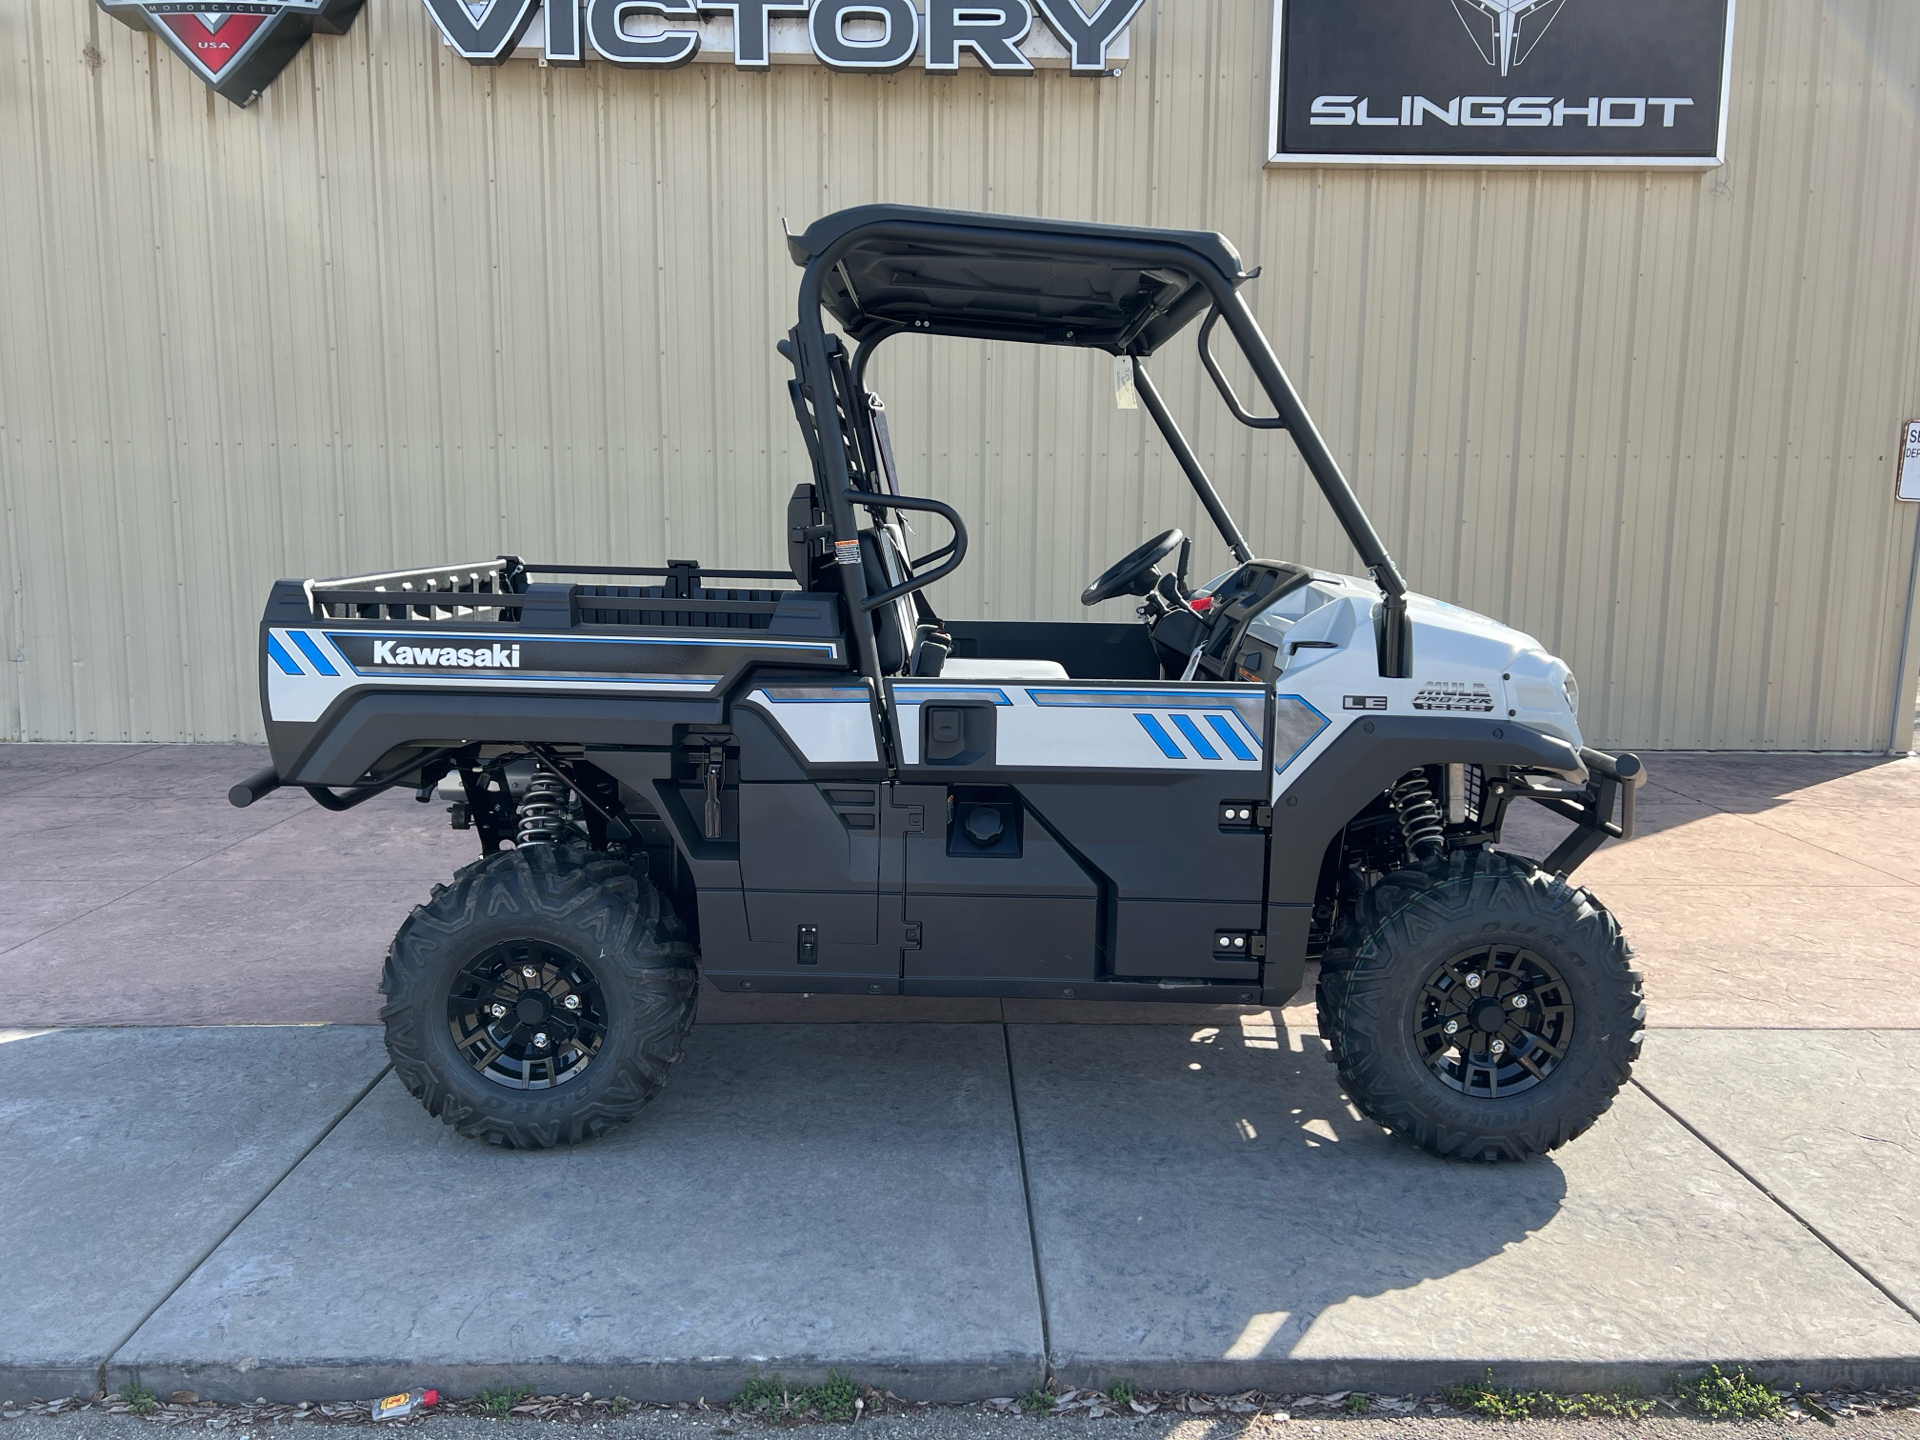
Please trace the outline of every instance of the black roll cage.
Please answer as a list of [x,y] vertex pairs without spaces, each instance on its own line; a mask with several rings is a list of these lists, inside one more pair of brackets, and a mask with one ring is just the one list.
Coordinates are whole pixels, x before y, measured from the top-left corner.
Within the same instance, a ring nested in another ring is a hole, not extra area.
[[[951,574],[967,552],[965,522],[945,503],[855,486],[853,476],[875,468],[851,463],[849,449],[862,453],[869,442],[844,430],[843,409],[866,396],[864,377],[874,352],[885,340],[902,333],[1013,340],[1097,349],[1132,358],[1136,389],[1202,504],[1238,561],[1248,564],[1255,556],[1145,369],[1144,359],[1188,322],[1177,310],[1192,307],[1191,287],[1169,283],[1114,335],[1077,337],[1075,328],[1006,321],[926,304],[908,322],[877,315],[858,325],[850,375],[852,396],[840,396],[833,371],[845,356],[828,336],[823,318],[830,280],[838,279],[840,309],[863,305],[844,262],[857,249],[881,242],[885,255],[913,256],[916,247],[949,246],[985,259],[1024,255],[1040,263],[1064,254],[1107,261],[1120,268],[1184,276],[1204,288],[1209,306],[1198,337],[1202,362],[1234,418],[1253,429],[1285,429],[1382,594],[1377,631],[1380,674],[1402,679],[1411,675],[1411,635],[1404,580],[1238,290],[1260,271],[1224,270],[1194,241],[1210,241],[1224,255],[1233,252],[1221,237],[876,205],[824,219],[788,245],[803,270],[794,345],[781,347],[796,367],[795,407],[810,442],[832,540],[853,546],[853,558],[836,565],[849,610],[858,666],[883,706],[885,693],[872,612]],[[857,507],[937,512],[954,528],[954,539],[937,568],[870,595],[858,552]],[[1244,409],[1211,351],[1212,332],[1223,318],[1276,413],[1258,418]],[[825,242],[815,249],[808,244],[824,230]]]

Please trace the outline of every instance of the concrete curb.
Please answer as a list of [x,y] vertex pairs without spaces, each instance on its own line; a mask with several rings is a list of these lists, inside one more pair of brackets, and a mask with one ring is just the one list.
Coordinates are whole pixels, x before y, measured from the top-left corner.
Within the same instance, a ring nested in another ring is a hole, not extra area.
[[1728,1355],[1666,1360],[1617,1361],[1460,1359],[1456,1360],[1365,1358],[1219,1362],[1174,1361],[1113,1365],[1082,1358],[1057,1360],[1052,1373],[1061,1387],[1102,1388],[1123,1377],[1148,1390],[1193,1390],[1208,1394],[1229,1394],[1253,1388],[1268,1394],[1313,1394],[1345,1390],[1371,1394],[1431,1394],[1448,1384],[1481,1379],[1490,1369],[1498,1384],[1573,1394],[1635,1385],[1651,1393],[1665,1392],[1674,1375],[1692,1376],[1715,1364],[1726,1370],[1738,1365],[1771,1382],[1817,1390],[1834,1387],[1920,1386],[1920,1353],[1910,1357],[1852,1360],[1758,1359]]
[[[429,1384],[454,1397],[470,1397],[489,1387],[530,1384],[536,1394],[621,1394],[637,1401],[674,1403],[731,1396],[754,1374],[777,1374],[798,1384],[820,1383],[832,1369],[915,1402],[964,1403],[1025,1393],[1052,1377],[1058,1388],[1103,1388],[1124,1377],[1142,1389],[1227,1394],[1253,1389],[1277,1395],[1354,1391],[1388,1395],[1436,1393],[1443,1385],[1479,1379],[1490,1369],[1499,1384],[1569,1393],[1597,1392],[1634,1384],[1650,1393],[1664,1393],[1675,1374],[1691,1377],[1714,1365],[1743,1368],[1771,1382],[1814,1389],[1920,1386],[1920,1354],[1903,1358],[1817,1360],[1720,1356],[1613,1362],[1475,1359],[1411,1360],[1382,1358],[1216,1363],[1181,1361],[1106,1363],[1087,1357],[1061,1361],[1048,1370],[1037,1355],[934,1364],[770,1357],[761,1362],[677,1360],[473,1362],[439,1365],[376,1359],[332,1365],[263,1361],[256,1366],[176,1364],[107,1366],[108,1391],[134,1381],[163,1395],[186,1388],[208,1400],[238,1404],[261,1398],[276,1403],[352,1401]],[[66,1384],[24,1386],[16,1395],[93,1394],[95,1371]],[[46,1376],[84,1373],[47,1371],[14,1373]]]
[[[1301,1394],[1351,1390],[1375,1394],[1429,1394],[1447,1384],[1478,1378],[1490,1369],[1500,1384],[1575,1393],[1636,1385],[1650,1392],[1664,1391],[1673,1376],[1741,1366],[1770,1381],[1818,1390],[1830,1388],[1920,1387],[1920,1355],[1900,1358],[1815,1360],[1724,1355],[1626,1362],[1367,1359],[1201,1363],[1182,1361],[1105,1363],[1089,1356],[1060,1360],[1048,1371],[1037,1355],[929,1365],[773,1357],[757,1362],[711,1360],[571,1362],[468,1362],[435,1366],[386,1358],[333,1365],[264,1361],[253,1367],[180,1363],[105,1366],[105,1389],[111,1393],[132,1381],[163,1395],[187,1388],[210,1400],[233,1403],[361,1400],[427,1383],[460,1398],[503,1385],[532,1385],[536,1393],[623,1394],[634,1400],[669,1403],[734,1395],[752,1374],[777,1374],[798,1384],[820,1383],[832,1368],[911,1400],[962,1403],[1025,1393],[1051,1376],[1061,1388],[1102,1388],[1123,1377],[1144,1389],[1226,1394],[1252,1389],[1271,1394]],[[92,1395],[100,1390],[100,1365],[0,1366],[0,1395],[11,1401]]]
[[0,1364],[0,1401],[23,1402],[34,1399],[53,1399],[65,1396],[91,1396],[98,1392],[104,1361],[91,1362]]
[[752,1375],[778,1375],[797,1384],[821,1383],[832,1369],[907,1399],[954,1403],[1021,1394],[1044,1383],[1044,1359],[1037,1354],[920,1364],[904,1360],[876,1362],[818,1357],[768,1357],[762,1360],[634,1359],[587,1362],[549,1358],[519,1362],[472,1361],[441,1365],[379,1359],[333,1364],[265,1360],[252,1367],[179,1363],[108,1366],[109,1391],[134,1380],[163,1395],[186,1388],[211,1401],[242,1402],[262,1397],[271,1402],[359,1400],[430,1384],[455,1397],[472,1396],[489,1387],[530,1384],[538,1394],[622,1394],[633,1400],[666,1403],[733,1396]]

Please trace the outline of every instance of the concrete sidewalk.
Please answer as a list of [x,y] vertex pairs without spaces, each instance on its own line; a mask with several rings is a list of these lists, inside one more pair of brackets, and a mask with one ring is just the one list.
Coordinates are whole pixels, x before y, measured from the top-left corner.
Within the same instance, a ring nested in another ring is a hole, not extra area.
[[[13,1304],[0,1309],[0,1397],[68,1392],[131,1380],[223,1398],[346,1399],[432,1382],[459,1394],[500,1382],[668,1399],[730,1392],[756,1366],[810,1379],[835,1366],[914,1398],[974,1398],[1059,1381],[1275,1391],[1423,1389],[1494,1366],[1502,1381],[1577,1388],[1731,1361],[1812,1383],[1920,1382],[1920,779],[1920,762],[1847,757],[1654,756],[1639,840],[1603,850],[1581,874],[1625,922],[1642,958],[1656,1026],[1634,1084],[1592,1132],[1551,1158],[1520,1166],[1452,1166],[1404,1148],[1359,1119],[1340,1093],[1306,1010],[714,997],[665,1096],[632,1126],[577,1150],[515,1155],[457,1140],[388,1075],[374,1017],[379,956],[406,909],[475,852],[438,812],[396,795],[338,817],[285,793],[235,812],[223,787],[260,764],[248,747],[8,747],[0,750],[0,816],[17,837],[0,898],[0,1081],[0,1242]],[[1537,853],[1556,827],[1530,816],[1510,839]]]
[[[835,1366],[914,1399],[1018,1394],[1052,1372],[1063,1384],[1407,1393],[1494,1369],[1504,1381],[1580,1389],[1732,1361],[1813,1385],[1920,1381],[1920,1146],[1915,1135],[1920,1033],[1670,1031],[1651,1036],[1640,1079],[1593,1131],[1546,1161],[1497,1168],[1444,1163],[1391,1141],[1348,1109],[1316,1037],[1251,1023],[1229,1027],[970,1025],[705,1026],[656,1107],[609,1138],[570,1150],[514,1154],[459,1140],[399,1089],[371,1027],[242,1027],[52,1031],[0,1043],[0,1110],[9,1144],[0,1176],[0,1238],[14,1303],[0,1312],[0,1396],[20,1398],[138,1382],[219,1399],[343,1399],[433,1383],[461,1395],[501,1382],[665,1400],[731,1393],[755,1367],[812,1378]],[[1837,1080],[1851,1081],[1841,1105],[1805,1103]]]

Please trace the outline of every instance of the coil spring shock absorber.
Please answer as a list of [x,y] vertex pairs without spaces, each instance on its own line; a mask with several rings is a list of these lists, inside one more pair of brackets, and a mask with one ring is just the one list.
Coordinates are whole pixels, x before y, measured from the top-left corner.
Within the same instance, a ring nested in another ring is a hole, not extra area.
[[1424,769],[1417,769],[1404,776],[1391,788],[1391,800],[1410,857],[1417,862],[1429,861],[1439,856],[1445,849],[1445,831],[1441,812]]
[[566,804],[570,787],[549,771],[541,769],[532,778],[519,808],[517,844],[522,847],[532,844],[550,844],[560,842],[569,827]]

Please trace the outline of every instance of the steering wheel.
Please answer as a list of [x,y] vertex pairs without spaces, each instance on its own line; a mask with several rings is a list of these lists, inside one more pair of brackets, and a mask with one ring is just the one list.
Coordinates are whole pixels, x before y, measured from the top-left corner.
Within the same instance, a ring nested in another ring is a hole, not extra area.
[[1116,563],[1084,589],[1080,603],[1089,607],[1122,595],[1147,595],[1158,579],[1158,565],[1181,546],[1186,538],[1180,529],[1172,528],[1145,543]]

